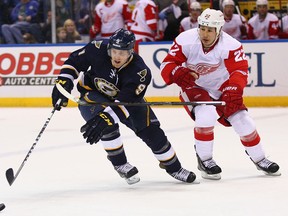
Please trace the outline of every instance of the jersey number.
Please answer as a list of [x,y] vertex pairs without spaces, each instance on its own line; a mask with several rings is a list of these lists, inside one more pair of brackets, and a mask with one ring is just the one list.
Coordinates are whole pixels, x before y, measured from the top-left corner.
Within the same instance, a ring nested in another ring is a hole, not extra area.
[[235,62],[239,62],[243,60],[246,60],[246,56],[243,49],[235,51],[234,56],[235,54]]

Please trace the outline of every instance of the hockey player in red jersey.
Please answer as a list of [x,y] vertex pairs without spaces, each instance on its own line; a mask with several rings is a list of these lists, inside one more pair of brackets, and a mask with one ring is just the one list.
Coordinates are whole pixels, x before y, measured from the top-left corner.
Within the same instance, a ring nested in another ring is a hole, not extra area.
[[[130,30],[119,29],[111,36],[109,40],[94,40],[82,48],[73,52],[65,62],[61,69],[57,83],[61,84],[69,93],[74,87],[73,81],[78,78],[81,71],[85,73],[79,80],[77,87],[82,99],[91,103],[98,102],[98,104],[87,106],[79,105],[79,109],[83,118],[87,123],[80,128],[87,143],[93,144],[100,141],[108,155],[108,158],[111,162],[115,170],[130,184],[136,183],[141,179],[136,175],[138,171],[136,167],[131,165],[127,160],[119,129],[119,123],[121,122],[134,131],[136,135],[146,143],[167,173],[176,179],[185,182],[192,183],[196,178],[195,174],[183,168],[182,167],[172,146],[168,140],[164,132],[160,127],[160,123],[150,106],[107,106],[101,105],[101,102],[121,102],[138,103],[145,102],[144,96],[152,77],[151,72],[141,57],[133,51],[135,43],[135,36]],[[52,93],[52,100],[54,108],[58,100],[62,99],[60,106],[56,110],[60,110],[61,106],[67,106],[68,99],[63,96],[55,86]]]
[[95,8],[95,17],[94,24],[91,26],[90,31],[90,39],[94,39],[98,33],[100,38],[106,38],[108,39],[117,29],[127,27],[131,21],[131,15],[132,13],[128,6],[128,5],[127,1],[123,0],[105,0],[105,1],[98,3]]
[[279,29],[280,31],[279,24],[279,20],[277,16],[273,14],[268,12],[268,1],[266,0],[257,0],[256,2],[257,14],[252,17],[248,20],[248,39],[264,40],[277,39],[278,39]]
[[198,27],[198,18],[201,13],[202,9],[200,2],[194,1],[190,4],[190,9],[189,14],[190,16],[183,18],[180,23],[179,31],[180,33],[187,30]]
[[138,48],[138,44],[141,42],[148,42],[155,41],[155,37],[157,36],[157,20],[158,14],[157,7],[153,1],[151,0],[138,0],[136,3],[135,7],[132,14],[132,23],[131,28],[130,30],[135,34],[136,40],[136,48]]
[[232,126],[236,133],[239,135],[241,142],[250,158],[259,170],[263,171],[269,175],[280,175],[279,166],[275,163],[267,159],[262,147],[262,142],[256,129],[254,121],[248,114],[247,109],[243,103],[243,91],[247,83],[248,69],[248,65],[243,48],[240,42],[221,30],[225,22],[223,14],[221,11],[206,8],[198,18],[199,28],[188,30],[176,37],[173,44],[161,65],[161,74],[165,82],[169,85],[174,83],[181,87],[180,98],[183,101],[198,101],[221,100],[227,102],[225,107],[208,105],[190,106],[184,106],[187,112],[195,122],[194,134],[195,142],[195,148],[198,161],[198,168],[201,172],[203,178],[214,179],[220,179],[222,171],[213,158],[214,132],[214,127],[217,121],[226,126]]
[[232,0],[224,0],[222,3],[224,17],[225,23],[222,29],[224,31],[230,35],[238,40],[242,40],[247,39],[247,32],[248,26],[245,17],[244,17],[240,14],[236,14],[234,13],[235,7],[235,2]]

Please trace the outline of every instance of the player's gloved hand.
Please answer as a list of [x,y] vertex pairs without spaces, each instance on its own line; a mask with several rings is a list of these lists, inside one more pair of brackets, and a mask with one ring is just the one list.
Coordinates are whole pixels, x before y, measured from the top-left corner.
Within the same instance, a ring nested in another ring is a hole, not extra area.
[[242,94],[243,96],[243,90],[239,85],[235,84],[229,84],[229,85],[225,87],[222,91],[222,100],[226,102],[226,106],[224,108],[223,113],[224,111],[224,116],[227,118],[239,110],[243,103],[243,99]]
[[[61,94],[55,85],[52,92],[52,101],[53,107],[54,107],[59,111],[63,105],[64,108],[65,107],[68,105],[68,98]],[[57,78],[56,83],[59,83],[62,87],[63,85],[64,89],[70,93],[71,93],[72,89],[73,89],[74,85],[71,79],[64,77],[58,77],[58,80]],[[59,98],[61,101],[60,105],[58,105],[56,104]]]
[[173,75],[173,79],[174,83],[175,83],[182,88],[185,89],[190,86],[193,86],[196,79],[197,80],[199,77],[199,75],[195,72],[191,70],[188,68],[181,66],[177,66],[172,73]]
[[104,131],[115,124],[114,120],[109,113],[105,112],[99,112],[97,116],[89,120],[86,124],[82,126],[80,130],[83,135],[84,139],[86,139],[86,142],[91,144],[91,145],[95,143],[95,144],[100,140],[102,136]]
[[92,25],[90,29],[89,28],[89,33],[90,39],[94,39],[96,36],[100,31],[98,28],[93,25]]

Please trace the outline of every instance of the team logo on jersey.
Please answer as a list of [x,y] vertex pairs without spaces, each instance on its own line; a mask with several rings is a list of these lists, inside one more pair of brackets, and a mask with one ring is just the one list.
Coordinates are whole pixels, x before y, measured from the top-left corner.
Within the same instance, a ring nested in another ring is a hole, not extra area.
[[137,73],[140,77],[140,81],[143,82],[146,80],[147,73],[147,69],[145,69]]
[[199,63],[201,64],[192,65],[192,64],[187,66],[189,67],[187,68],[191,69],[191,70],[196,72],[200,75],[206,75],[215,71],[219,68],[220,64],[221,63],[215,64],[211,64],[203,63]]
[[103,94],[113,99],[115,98],[120,90],[113,84],[104,79],[100,78],[95,77],[97,78],[94,79],[94,83],[97,89]]

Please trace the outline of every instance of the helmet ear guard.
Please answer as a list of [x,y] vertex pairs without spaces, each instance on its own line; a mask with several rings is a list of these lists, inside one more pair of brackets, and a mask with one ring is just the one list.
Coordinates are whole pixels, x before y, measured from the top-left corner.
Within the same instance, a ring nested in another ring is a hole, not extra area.
[[108,55],[111,56],[111,50],[112,48],[120,50],[125,50],[129,51],[130,56],[133,52],[133,51],[135,44],[135,37],[134,33],[128,30],[122,28],[117,30],[116,30],[113,35],[109,38],[109,42],[107,47]]

